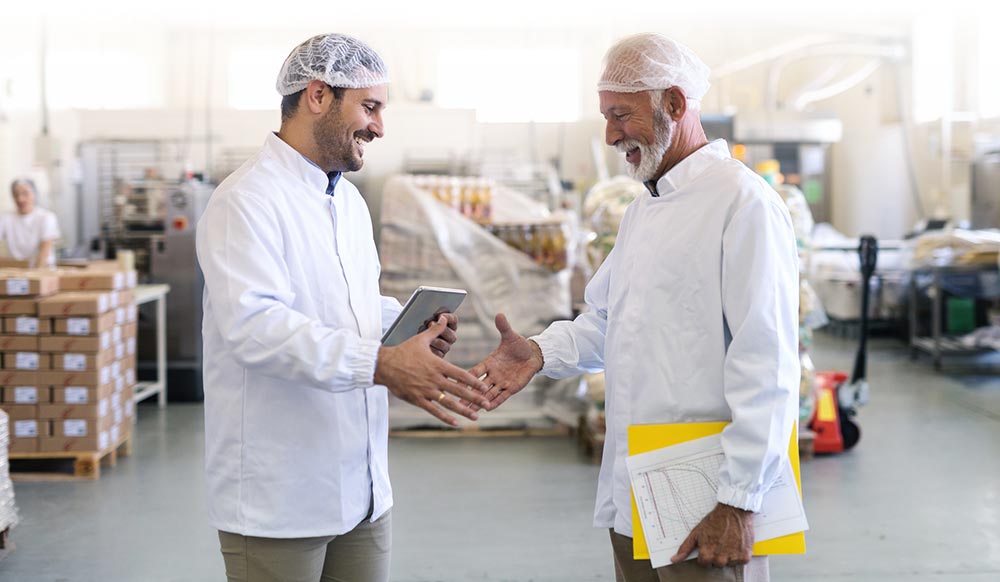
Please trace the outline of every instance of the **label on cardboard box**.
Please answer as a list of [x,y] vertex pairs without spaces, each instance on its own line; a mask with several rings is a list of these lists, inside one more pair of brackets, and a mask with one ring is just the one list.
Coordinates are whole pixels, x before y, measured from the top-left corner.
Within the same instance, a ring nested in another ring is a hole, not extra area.
[[128,400],[125,405],[125,411],[126,417],[130,418],[135,415],[135,402],[131,400]]
[[115,311],[116,324],[120,326],[126,324],[126,315],[124,307],[118,307]]
[[111,374],[113,378],[119,378],[122,376],[121,367],[121,361],[115,361],[112,365],[111,370]]
[[116,393],[112,394],[111,400],[113,408],[121,408],[121,394],[116,392]]
[[14,422],[14,436],[17,438],[30,438],[39,436],[38,424],[38,420],[18,420]]
[[69,318],[66,320],[67,330],[67,334],[72,335],[90,335],[90,318]]
[[15,403],[20,404],[38,404],[38,388],[35,386],[18,386],[14,387],[15,399]]
[[113,410],[114,422],[119,425],[124,419],[124,413],[121,407],[113,407],[112,410]]
[[67,437],[83,437],[87,436],[87,421],[82,419],[68,419],[63,421],[63,435]]
[[84,371],[87,367],[87,358],[86,354],[68,353],[63,354],[63,368],[67,371]]
[[100,334],[100,350],[102,351],[110,348],[112,344],[112,335],[108,330]]
[[118,343],[120,344],[115,344],[115,360],[122,360],[125,356],[125,345]]
[[37,334],[39,330],[39,322],[38,318],[32,317],[16,317],[16,332],[19,334]]
[[34,352],[17,352],[15,359],[15,368],[23,370],[39,370],[39,354]]
[[136,382],[135,369],[130,367],[126,369],[125,374],[125,381],[127,385],[134,385]]
[[112,309],[119,307],[119,294],[116,290],[109,293],[109,304]]
[[121,430],[120,426],[116,424],[111,429],[110,433],[112,442],[117,443],[120,439],[121,434]]
[[136,351],[136,338],[128,338],[126,345],[126,351],[129,356],[135,355]]
[[138,316],[138,310],[137,303],[133,302],[127,307],[126,319],[128,323],[136,323]]
[[14,278],[6,279],[6,295],[27,295],[30,291],[30,285],[28,279]]
[[112,333],[114,342],[119,343],[123,342],[123,335],[121,326],[117,326],[113,328]]
[[99,449],[103,450],[109,447],[109,436],[107,431],[100,431],[99,436]]
[[115,391],[117,392],[121,392],[124,390],[125,384],[125,379],[123,378],[116,378],[115,381]]
[[89,400],[88,388],[84,387],[71,387],[65,387],[65,402],[68,404],[87,404]]

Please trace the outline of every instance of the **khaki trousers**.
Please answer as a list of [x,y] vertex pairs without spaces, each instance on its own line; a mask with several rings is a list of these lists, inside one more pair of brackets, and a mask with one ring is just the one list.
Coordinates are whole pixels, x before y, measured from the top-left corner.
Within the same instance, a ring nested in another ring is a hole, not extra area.
[[614,557],[616,578],[617,582],[739,582],[769,582],[769,568],[766,556],[754,557],[745,567],[709,568],[698,565],[697,560],[689,560],[681,563],[653,569],[649,560],[633,560],[633,539],[619,534],[612,529],[610,533]]
[[391,512],[387,512],[373,523],[366,519],[351,531],[338,536],[285,539],[251,537],[220,531],[219,536],[228,582],[388,582],[391,545]]

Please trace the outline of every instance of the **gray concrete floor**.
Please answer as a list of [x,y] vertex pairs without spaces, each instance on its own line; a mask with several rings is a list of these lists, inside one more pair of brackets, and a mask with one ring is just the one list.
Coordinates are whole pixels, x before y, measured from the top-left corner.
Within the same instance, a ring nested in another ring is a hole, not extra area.
[[[1000,378],[981,373],[943,375],[933,372],[927,362],[910,363],[907,350],[895,341],[876,341],[870,361],[873,402],[860,413],[864,436],[856,449],[845,455],[813,459],[802,467],[809,523],[808,555],[772,558],[773,580],[889,581],[916,580],[979,582],[1000,580]],[[393,580],[401,582],[434,581],[580,581],[613,579],[606,532],[589,527],[598,468],[584,463],[571,439],[391,440],[391,471],[395,490]],[[202,470],[202,411],[201,406],[172,404],[164,411],[141,405],[135,454],[94,482],[16,484],[22,522],[12,536],[18,547],[0,566],[0,581],[146,582],[223,580],[224,576],[215,533],[206,525]],[[819,368],[849,369],[855,344],[821,336],[813,356]]]

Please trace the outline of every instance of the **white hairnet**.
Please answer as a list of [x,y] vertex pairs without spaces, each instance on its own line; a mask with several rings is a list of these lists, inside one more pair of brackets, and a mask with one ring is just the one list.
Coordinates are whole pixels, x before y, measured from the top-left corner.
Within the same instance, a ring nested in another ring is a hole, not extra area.
[[685,46],[661,35],[653,33],[643,33],[624,38],[609,49],[605,57],[604,69],[598,84],[598,90],[628,93],[652,90],[661,90],[676,86],[682,89],[687,98],[701,100],[710,87],[709,78],[710,69],[695,53]]
[[314,36],[296,47],[285,60],[277,78],[276,89],[283,97],[305,89],[311,80],[320,80],[333,87],[354,88],[366,88],[389,83],[387,69],[381,57],[368,45],[357,39],[346,35],[333,33]]

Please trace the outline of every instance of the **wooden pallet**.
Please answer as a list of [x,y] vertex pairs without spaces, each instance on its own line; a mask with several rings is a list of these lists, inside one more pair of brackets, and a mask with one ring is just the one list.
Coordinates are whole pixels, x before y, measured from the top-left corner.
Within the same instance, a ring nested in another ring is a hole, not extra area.
[[39,481],[96,480],[100,478],[102,464],[112,467],[116,466],[118,457],[131,456],[133,443],[131,430],[113,446],[101,452],[31,453],[13,453],[9,455],[10,462],[11,480],[21,482]]
[[474,425],[468,425],[457,429],[447,428],[428,428],[398,429],[390,431],[390,437],[418,438],[423,439],[450,438],[484,438],[515,437],[565,437],[570,435],[570,428],[562,425],[558,425],[550,427],[495,428],[484,428]]

